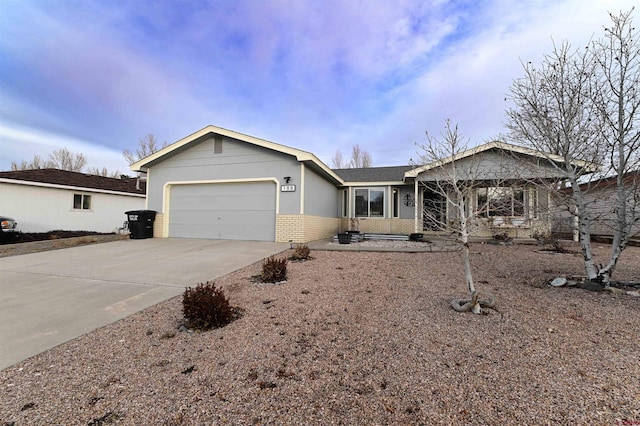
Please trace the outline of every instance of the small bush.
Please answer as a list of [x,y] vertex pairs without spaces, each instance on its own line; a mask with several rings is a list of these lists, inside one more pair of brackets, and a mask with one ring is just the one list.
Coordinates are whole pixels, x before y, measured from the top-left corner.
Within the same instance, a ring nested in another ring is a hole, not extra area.
[[501,242],[512,242],[510,241],[514,240],[505,233],[500,233],[502,234],[494,234],[493,237],[494,241]]
[[303,244],[304,245],[299,245],[295,247],[294,251],[291,257],[291,260],[306,260],[310,258],[310,250],[308,246]]
[[229,303],[222,290],[215,287],[215,282],[208,282],[205,284],[200,283],[194,288],[189,287],[185,290],[183,298],[183,312],[189,327],[206,330],[212,328],[224,327],[234,319],[234,310]]
[[286,281],[287,267],[287,258],[280,259],[276,259],[275,256],[271,256],[263,261],[262,268],[261,278],[262,282],[269,282],[273,283],[282,281]]
[[569,251],[563,247],[561,240],[559,235],[555,233],[551,233],[544,242],[546,245],[550,246],[552,250],[558,253],[569,253]]
[[540,245],[544,244],[545,240],[549,237],[550,234],[549,233],[541,232],[536,231],[531,234],[531,238],[536,239],[539,245]]
[[561,240],[560,235],[556,233],[538,234],[531,235],[536,239],[537,239],[539,244],[542,244],[548,246],[550,250],[554,251],[558,253],[569,253],[569,251],[563,247]]

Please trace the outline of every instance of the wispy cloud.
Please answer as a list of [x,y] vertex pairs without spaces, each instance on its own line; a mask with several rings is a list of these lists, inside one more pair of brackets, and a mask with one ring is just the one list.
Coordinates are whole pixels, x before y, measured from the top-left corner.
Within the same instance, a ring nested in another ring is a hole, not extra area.
[[[460,123],[462,132],[477,143],[500,133],[506,105],[504,97],[512,80],[521,74],[520,59],[536,60],[551,49],[551,37],[584,43],[607,22],[606,10],[630,9],[633,1],[482,1],[359,1],[329,0],[321,2],[240,0],[233,2],[207,1],[201,2],[155,1],[142,7],[136,2],[66,1],[7,2],[0,17],[0,125],[5,129],[17,129],[31,136],[30,147],[38,146],[38,139],[53,141],[60,135],[94,146],[117,152],[136,145],[138,138],[150,132],[169,143],[211,123],[314,152],[328,163],[336,149],[348,150],[355,142],[372,152],[375,165],[402,164],[415,154],[414,142],[423,140],[424,131],[438,132],[447,117]],[[25,150],[0,153],[0,168],[7,168],[11,161],[32,158]]]

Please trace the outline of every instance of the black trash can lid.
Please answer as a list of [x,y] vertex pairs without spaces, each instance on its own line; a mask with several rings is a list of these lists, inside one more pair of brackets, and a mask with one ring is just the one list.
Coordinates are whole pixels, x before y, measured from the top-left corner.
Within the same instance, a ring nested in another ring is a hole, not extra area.
[[133,210],[129,211],[126,211],[125,214],[139,215],[150,214],[156,214],[157,212],[153,210]]

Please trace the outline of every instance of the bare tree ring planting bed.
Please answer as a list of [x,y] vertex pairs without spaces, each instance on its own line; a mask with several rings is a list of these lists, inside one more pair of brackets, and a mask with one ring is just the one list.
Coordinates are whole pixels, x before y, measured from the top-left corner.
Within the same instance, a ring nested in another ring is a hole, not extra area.
[[[466,289],[459,253],[381,253],[312,251],[312,260],[288,263],[287,281],[281,284],[260,284],[251,279],[260,272],[261,261],[215,281],[235,307],[243,308],[243,316],[226,326],[205,332],[179,331],[182,320],[181,295],[22,362],[0,372],[0,424],[30,425],[171,424],[480,424],[637,424],[640,420],[640,363],[640,298],[572,287],[552,288],[547,283],[558,275],[584,274],[584,262],[573,254],[540,253],[535,246],[473,245],[469,256],[478,282],[496,296],[497,306],[482,315],[463,315],[451,309],[450,301]],[[614,279],[640,282],[640,247],[629,247],[622,255]],[[608,250],[595,244],[594,251]]]

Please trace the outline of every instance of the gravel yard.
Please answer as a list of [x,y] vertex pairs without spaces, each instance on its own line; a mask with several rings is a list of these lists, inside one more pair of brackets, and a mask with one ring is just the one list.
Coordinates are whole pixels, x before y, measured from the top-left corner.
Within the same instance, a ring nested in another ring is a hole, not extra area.
[[[0,425],[63,425],[332,424],[475,424],[508,425],[539,424],[640,424],[640,297],[591,292],[576,288],[551,288],[545,283],[559,275],[583,275],[582,259],[572,254],[540,253],[537,246],[472,245],[472,260],[479,289],[494,293],[498,308],[480,316],[452,311],[450,299],[467,295],[458,253],[377,253],[312,251],[313,260],[289,263],[289,281],[280,285],[255,284],[250,278],[260,272],[260,262],[216,281],[245,316],[225,327],[202,333],[178,332],[181,317],[181,297],[174,298],[27,360],[0,372]],[[624,253],[614,279],[640,282],[640,247],[629,247]],[[607,250],[596,246],[596,254],[605,254]]]

